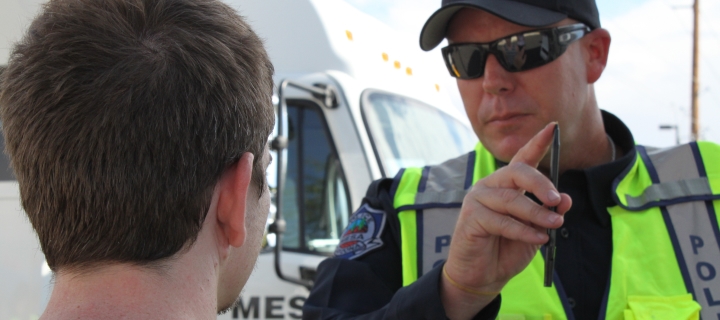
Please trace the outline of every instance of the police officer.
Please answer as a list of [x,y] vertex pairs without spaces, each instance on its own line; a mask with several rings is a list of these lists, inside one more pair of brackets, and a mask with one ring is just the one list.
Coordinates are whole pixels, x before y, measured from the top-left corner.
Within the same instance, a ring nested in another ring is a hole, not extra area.
[[[436,166],[402,169],[395,178],[374,181],[343,235],[335,255],[320,265],[315,286],[304,306],[304,318],[450,319],[638,319],[642,318],[689,319],[720,317],[720,232],[717,227],[720,204],[720,146],[707,142],[695,142],[663,150],[636,145],[628,128],[615,116],[598,108],[593,84],[599,79],[607,62],[610,40],[608,31],[601,28],[595,0],[442,0],[442,7],[427,20],[419,40],[423,50],[431,50],[447,37],[449,45],[441,50],[448,70],[456,80],[470,122],[480,141],[473,152]],[[557,260],[552,287],[543,287],[544,260],[538,249],[548,241],[545,228],[558,228]],[[559,189],[547,178],[550,165],[547,154],[555,125],[562,127]]]

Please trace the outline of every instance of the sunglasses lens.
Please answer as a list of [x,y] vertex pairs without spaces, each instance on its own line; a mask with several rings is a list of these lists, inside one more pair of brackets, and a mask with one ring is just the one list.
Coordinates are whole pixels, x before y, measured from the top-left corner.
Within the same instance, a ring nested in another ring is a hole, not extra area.
[[524,65],[527,59],[527,55],[526,51],[527,49],[524,35],[517,35],[498,40],[496,49],[499,54],[499,63],[507,70],[513,72],[520,70]]
[[487,49],[482,46],[471,44],[466,45],[449,46],[443,49],[443,54],[448,70],[452,76],[463,79],[471,79],[481,77],[484,71],[486,58],[487,58]]
[[544,65],[554,60],[557,56],[551,52],[558,50],[550,50],[554,46],[549,35],[542,32],[533,32],[514,36],[498,41],[497,46],[498,53],[502,56],[501,63],[507,71],[512,72],[524,71]]

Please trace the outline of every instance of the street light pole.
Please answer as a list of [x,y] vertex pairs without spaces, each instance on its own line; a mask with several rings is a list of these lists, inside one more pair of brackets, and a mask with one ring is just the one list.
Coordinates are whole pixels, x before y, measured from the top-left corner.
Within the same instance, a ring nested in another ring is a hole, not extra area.
[[679,145],[680,143],[679,133],[678,126],[676,125],[661,125],[658,127],[662,130],[673,130],[675,131],[676,141],[676,145]]

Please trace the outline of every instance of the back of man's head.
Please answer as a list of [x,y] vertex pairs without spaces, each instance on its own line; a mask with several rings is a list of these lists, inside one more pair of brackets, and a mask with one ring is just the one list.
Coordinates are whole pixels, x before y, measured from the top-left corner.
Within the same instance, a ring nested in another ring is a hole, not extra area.
[[274,120],[271,101],[273,69],[260,40],[230,7],[214,0],[52,0],[33,22],[24,38],[14,49],[0,85],[0,112],[8,153],[20,186],[22,204],[38,236],[50,269],[77,269],[111,263],[151,264],[172,256],[195,241],[208,211],[214,187],[223,172],[246,152],[254,153],[253,184],[264,188],[265,178],[261,160]]

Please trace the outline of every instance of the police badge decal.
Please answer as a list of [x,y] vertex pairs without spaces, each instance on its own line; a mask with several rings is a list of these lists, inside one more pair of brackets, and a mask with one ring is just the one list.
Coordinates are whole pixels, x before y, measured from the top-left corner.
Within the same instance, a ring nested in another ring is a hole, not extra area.
[[347,259],[354,259],[382,246],[383,243],[380,237],[384,227],[386,219],[386,215],[383,211],[375,210],[365,204],[351,217],[347,227],[344,231],[334,254],[337,257]]

